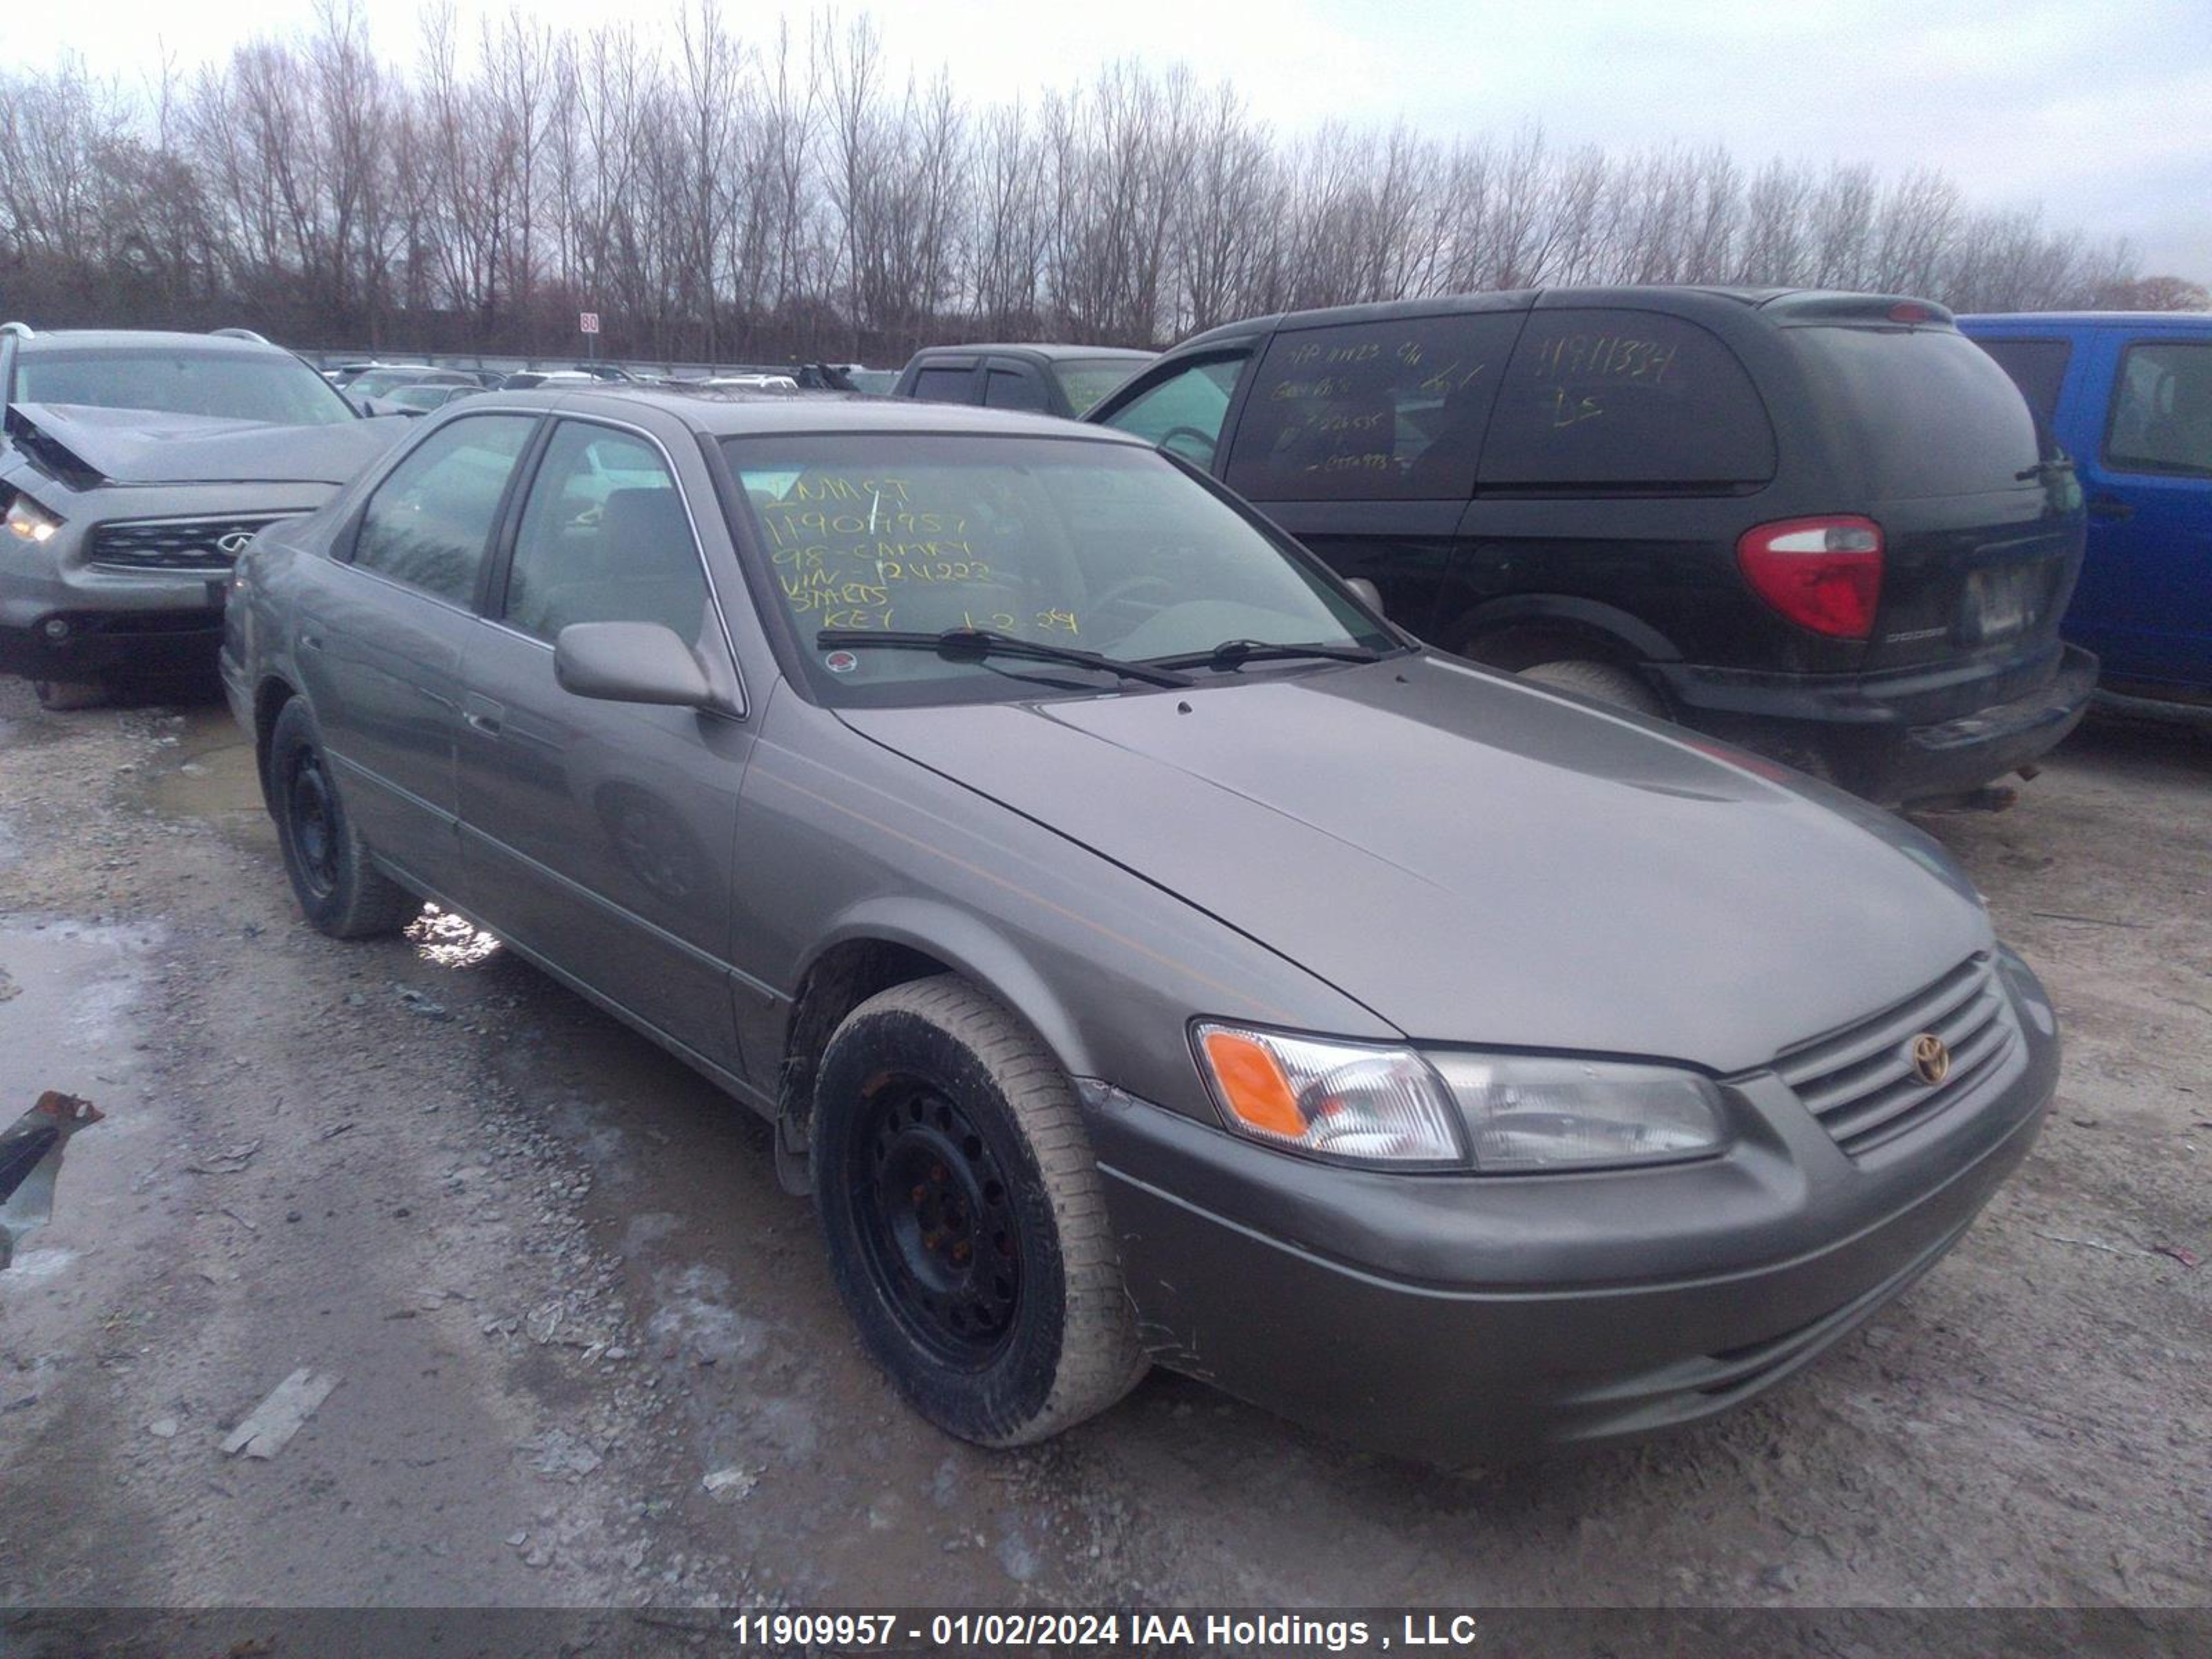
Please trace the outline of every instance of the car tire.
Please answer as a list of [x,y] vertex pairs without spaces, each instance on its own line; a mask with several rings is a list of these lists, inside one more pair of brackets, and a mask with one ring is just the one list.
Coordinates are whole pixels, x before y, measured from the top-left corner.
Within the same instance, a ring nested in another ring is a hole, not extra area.
[[96,679],[71,680],[33,680],[33,690],[40,708],[51,712],[69,712],[100,707],[110,700],[111,689],[106,681]]
[[1546,686],[1570,691],[1650,717],[1666,718],[1665,707],[1652,690],[1627,669],[1597,660],[1569,659],[1537,664],[1521,670],[1519,677]]
[[420,910],[420,902],[374,866],[343,805],[313,713],[304,700],[295,697],[283,705],[273,728],[268,763],[270,806],[276,821],[284,865],[302,912],[317,929],[335,939],[357,939],[398,933]]
[[1146,1370],[1097,1170],[1070,1082],[1049,1051],[999,1003],[949,975],[897,986],[860,1005],[833,1033],[819,1069],[811,1141],[818,1212],[837,1289],[869,1349],[918,1413],[950,1434],[985,1446],[1006,1447],[1043,1440],[1114,1405]]

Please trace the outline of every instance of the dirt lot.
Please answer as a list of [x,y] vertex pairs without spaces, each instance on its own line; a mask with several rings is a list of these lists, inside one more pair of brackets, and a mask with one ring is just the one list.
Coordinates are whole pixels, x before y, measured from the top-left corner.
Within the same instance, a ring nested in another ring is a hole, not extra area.
[[[858,1350],[829,1285],[807,1209],[777,1189],[763,1129],[674,1061],[465,931],[356,946],[325,940],[297,920],[238,735],[216,706],[50,716],[0,681],[0,1122],[49,1085],[90,1096],[112,1114],[70,1149],[55,1218],[0,1286],[0,1601],[299,1604],[1101,1602],[2188,1607],[2212,1602],[2212,1278],[2159,1247],[2212,1257],[2212,742],[2182,732],[2093,725],[2002,814],[1933,818],[2057,999],[2069,1048],[2061,1099],[2033,1158],[1956,1253],[1871,1328],[1769,1400],[1700,1432],[1555,1467],[1452,1479],[1353,1454],[1182,1380],[1158,1375],[1118,1410],[1045,1449],[993,1455],[948,1442],[905,1413]],[[271,1462],[225,1457],[226,1430],[298,1366],[341,1378],[308,1425]]]

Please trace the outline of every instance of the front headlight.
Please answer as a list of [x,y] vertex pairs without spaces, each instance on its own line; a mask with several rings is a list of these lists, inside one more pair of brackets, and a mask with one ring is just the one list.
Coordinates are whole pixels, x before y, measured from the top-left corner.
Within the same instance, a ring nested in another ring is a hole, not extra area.
[[1474,1164],[1480,1170],[1503,1172],[1668,1162],[1707,1156],[1720,1150],[1726,1139],[1718,1092],[1705,1078],[1674,1067],[1569,1059],[1432,1052],[1427,1057],[1453,1092],[1472,1134]]
[[40,544],[48,540],[61,528],[63,520],[40,506],[27,495],[17,494],[7,507],[3,523],[8,532],[24,541]]
[[1458,1115],[1435,1071],[1412,1049],[1317,1039],[1201,1022],[1193,1031],[1196,1052],[1226,1120],[1243,1133],[1262,1142],[1338,1159],[1400,1167],[1464,1168],[1466,1158],[1454,1123]]

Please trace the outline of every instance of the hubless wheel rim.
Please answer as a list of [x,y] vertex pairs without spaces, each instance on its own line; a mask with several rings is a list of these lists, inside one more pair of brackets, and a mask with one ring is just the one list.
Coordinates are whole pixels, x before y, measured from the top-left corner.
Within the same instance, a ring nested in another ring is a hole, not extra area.
[[1012,1343],[1020,1310],[1023,1284],[1017,1223],[1009,1188],[989,1145],[956,1100],[922,1079],[896,1075],[882,1078],[866,1093],[848,1172],[857,1231],[867,1270],[905,1334],[934,1359],[957,1370],[981,1370]]

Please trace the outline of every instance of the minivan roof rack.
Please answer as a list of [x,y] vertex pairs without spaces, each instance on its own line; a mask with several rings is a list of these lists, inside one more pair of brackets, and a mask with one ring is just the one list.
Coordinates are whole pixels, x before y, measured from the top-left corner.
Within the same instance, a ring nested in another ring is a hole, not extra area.
[[15,320],[0,322],[0,335],[11,336],[21,338],[34,337],[35,331],[28,324]]
[[257,331],[240,326],[228,326],[212,330],[211,334],[216,337],[233,338],[264,344],[270,343],[264,336]]

